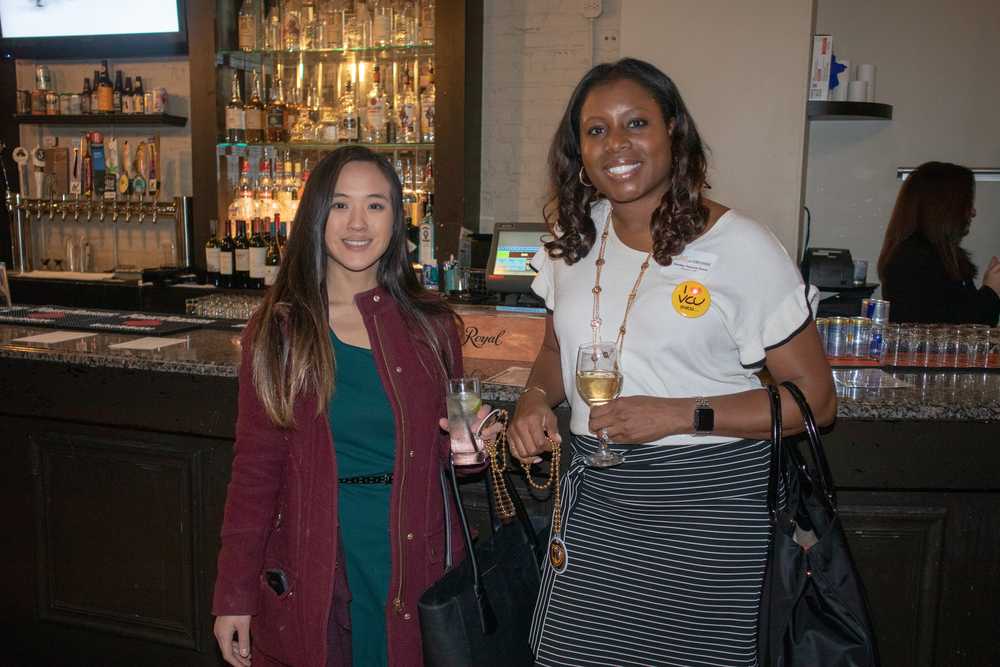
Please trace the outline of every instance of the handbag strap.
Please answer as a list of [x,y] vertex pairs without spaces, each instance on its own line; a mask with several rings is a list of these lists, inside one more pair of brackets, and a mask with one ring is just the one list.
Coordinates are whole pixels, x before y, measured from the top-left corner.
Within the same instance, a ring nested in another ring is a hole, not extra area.
[[811,451],[816,467],[821,494],[832,513],[837,513],[837,502],[831,472],[815,419],[811,409],[805,397],[799,388],[791,380],[781,383],[789,392],[801,411]]
[[[478,562],[472,542],[471,532],[462,499],[459,485],[453,462],[449,459],[447,466],[450,481],[450,487],[456,501],[458,518],[462,529],[462,534],[466,549],[466,556],[470,562],[473,579],[472,585],[478,608],[482,632],[486,635],[492,634],[497,628],[497,618],[487,597]],[[444,500],[446,506],[448,501],[446,496]]]
[[452,544],[451,517],[450,506],[448,502],[448,477],[443,466],[439,472],[439,478],[444,506],[443,511],[445,535],[445,572],[450,571],[453,567]]
[[769,473],[767,496],[767,506],[770,519],[773,523],[777,523],[777,499],[778,481],[781,474],[780,463],[783,459],[782,421],[780,392],[774,385],[766,385],[770,405],[771,417],[771,443]]

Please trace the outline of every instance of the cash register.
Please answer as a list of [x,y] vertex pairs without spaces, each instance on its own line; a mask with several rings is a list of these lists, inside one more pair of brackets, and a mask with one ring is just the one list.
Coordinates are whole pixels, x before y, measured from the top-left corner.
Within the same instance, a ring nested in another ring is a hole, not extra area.
[[818,289],[821,293],[825,292],[833,294],[821,299],[816,315],[820,317],[833,316],[853,316],[859,314],[862,300],[870,297],[878,285],[872,284],[854,285],[854,267],[850,250],[841,248],[807,248],[801,264],[801,270],[804,280]]
[[530,266],[530,261],[542,246],[542,236],[549,231],[544,223],[498,222],[494,227],[486,274],[486,289],[498,295],[501,301],[500,305],[510,307],[544,308],[544,303],[529,289],[537,272]]

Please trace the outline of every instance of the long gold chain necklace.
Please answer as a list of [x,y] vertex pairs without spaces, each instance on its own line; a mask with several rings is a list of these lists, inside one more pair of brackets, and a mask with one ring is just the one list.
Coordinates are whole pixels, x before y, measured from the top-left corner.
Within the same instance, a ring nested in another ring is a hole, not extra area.
[[[612,212],[609,211],[601,237],[598,257],[596,261],[595,283],[592,290],[593,296],[593,305],[591,325],[594,345],[599,342],[602,320],[600,316],[600,298],[602,289],[600,284],[607,242],[612,222]],[[636,298],[640,284],[650,264],[652,250],[650,249],[641,265],[639,273],[629,294],[623,318],[618,330],[616,341],[616,347],[618,351],[620,361],[623,342],[626,331],[626,323]]]
[[[536,484],[531,475],[530,464],[522,462],[528,484],[537,490],[542,491],[553,488],[552,536],[548,546],[548,557],[550,564],[557,573],[565,572],[568,562],[568,550],[561,536],[562,511],[561,506],[561,492],[559,476],[560,449],[558,443],[547,437],[552,454],[549,471],[549,477],[545,484]],[[602,291],[600,284],[601,273],[605,262],[604,258],[612,220],[610,210],[602,234],[596,266],[595,284],[593,290],[594,300],[591,325],[594,345],[599,342],[601,325],[600,310],[600,295]],[[650,251],[642,262],[640,271],[629,294],[623,318],[618,330],[616,345],[620,359],[622,345],[626,331],[626,323],[637,296],[640,284],[649,267],[652,251]]]

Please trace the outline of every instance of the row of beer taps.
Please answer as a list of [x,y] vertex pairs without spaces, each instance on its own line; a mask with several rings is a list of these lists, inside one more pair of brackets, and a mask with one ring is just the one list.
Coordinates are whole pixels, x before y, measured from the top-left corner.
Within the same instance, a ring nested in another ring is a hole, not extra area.
[[143,194],[121,197],[92,198],[76,194],[63,194],[58,197],[27,197],[20,194],[27,182],[20,170],[32,159],[35,167],[37,181],[35,187],[36,193],[41,193],[43,181],[41,171],[43,156],[33,155],[21,147],[15,148],[10,155],[19,167],[17,173],[19,186],[16,193],[12,188],[2,156],[6,145],[0,140],[0,175],[3,179],[6,194],[5,199],[7,210],[13,215],[19,211],[28,223],[33,217],[39,221],[60,219],[65,222],[71,215],[74,222],[92,222],[96,216],[97,222],[104,222],[109,216],[112,224],[122,220],[129,224],[133,219],[140,225],[148,219],[155,224],[160,217],[174,218],[177,213],[176,201],[159,201],[154,197]]
[[103,223],[109,218],[112,223],[117,223],[121,220],[128,224],[134,220],[140,224],[144,223],[147,219],[154,223],[161,217],[175,218],[178,208],[174,201],[161,202],[145,197],[130,198],[96,199],[63,194],[58,198],[26,198],[8,190],[6,197],[7,210],[13,214],[16,210],[22,212],[27,220],[36,219],[40,221],[57,219],[64,221],[71,219],[75,222],[91,222],[95,219]]

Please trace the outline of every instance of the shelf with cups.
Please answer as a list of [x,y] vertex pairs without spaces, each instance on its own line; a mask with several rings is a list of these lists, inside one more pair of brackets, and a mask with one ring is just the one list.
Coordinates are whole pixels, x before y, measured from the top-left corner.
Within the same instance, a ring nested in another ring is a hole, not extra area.
[[809,101],[807,105],[807,115],[809,120],[820,121],[869,120],[891,120],[893,116],[893,109],[892,105],[871,102]]
[[163,113],[157,114],[115,114],[46,115],[18,114],[13,116],[15,122],[24,125],[79,125],[100,126],[123,125],[162,126],[184,127],[187,123],[187,117]]

